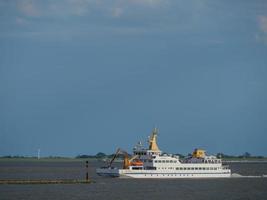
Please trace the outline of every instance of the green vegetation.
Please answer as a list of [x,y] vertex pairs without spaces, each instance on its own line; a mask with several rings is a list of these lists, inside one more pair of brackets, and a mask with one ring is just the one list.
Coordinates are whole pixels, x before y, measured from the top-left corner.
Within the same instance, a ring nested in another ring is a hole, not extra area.
[[257,160],[267,160],[267,158],[263,156],[252,156],[250,153],[246,152],[244,154],[236,156],[223,154],[224,153],[219,153],[216,155],[217,157],[227,161],[228,160],[238,160],[236,161],[245,160],[252,160],[250,161]]
[[[19,155],[11,156],[12,155],[4,156],[0,157],[0,161],[6,160],[10,161],[10,160],[37,161],[59,161],[57,160],[64,161],[71,161],[90,160],[108,160],[114,157],[114,154],[106,154],[102,152],[98,152],[98,153],[94,155],[90,155],[82,154],[75,157],[69,157],[53,156],[43,157],[40,159],[36,158],[38,157],[22,156],[17,156]],[[243,153],[245,154],[234,156],[236,155],[229,155],[222,153],[217,153],[217,157],[222,159],[226,161],[242,161],[246,160],[251,161],[267,161],[267,157],[261,156],[254,156],[247,152]],[[181,154],[174,154],[177,155],[182,159],[186,158],[187,157],[191,155],[189,154],[186,156]],[[123,159],[123,155],[118,155],[117,158],[118,160]]]

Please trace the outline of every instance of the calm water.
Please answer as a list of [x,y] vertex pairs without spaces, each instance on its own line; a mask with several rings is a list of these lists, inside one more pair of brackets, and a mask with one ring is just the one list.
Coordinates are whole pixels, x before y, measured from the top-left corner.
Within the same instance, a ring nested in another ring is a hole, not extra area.
[[[36,199],[57,199],[61,200],[70,199],[112,199],[116,200],[123,199],[149,199],[162,200],[177,199],[181,200],[202,199],[214,199],[219,200],[221,199],[250,200],[258,199],[263,200],[267,199],[267,178],[241,178],[219,179],[186,179],[170,180],[166,179],[154,180],[149,180],[106,178],[98,177],[95,173],[95,168],[103,164],[99,162],[91,162],[89,172],[90,177],[95,180],[95,183],[89,184],[48,185],[0,185],[0,200],[27,199],[27,200]],[[83,179],[85,176],[85,166],[84,162],[23,162],[16,161],[8,162],[0,161],[0,179]],[[267,163],[234,163],[229,165],[232,169],[233,173],[238,173],[244,175],[258,175],[267,174]]]

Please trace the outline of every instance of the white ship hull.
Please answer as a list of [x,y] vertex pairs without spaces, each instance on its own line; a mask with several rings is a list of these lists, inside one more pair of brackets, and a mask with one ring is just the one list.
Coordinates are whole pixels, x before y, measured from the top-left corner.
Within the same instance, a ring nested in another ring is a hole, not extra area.
[[105,168],[103,169],[99,168],[98,170],[97,168],[97,174],[101,176],[117,177],[126,178],[164,178],[168,179],[175,178],[227,178],[231,177],[231,173],[229,170],[215,171],[217,172],[210,171],[204,172],[206,171],[198,172],[196,171],[192,172],[188,171],[188,172],[176,170],[175,171],[167,170],[169,171],[155,170],[131,170],[119,169],[115,168],[113,169]]

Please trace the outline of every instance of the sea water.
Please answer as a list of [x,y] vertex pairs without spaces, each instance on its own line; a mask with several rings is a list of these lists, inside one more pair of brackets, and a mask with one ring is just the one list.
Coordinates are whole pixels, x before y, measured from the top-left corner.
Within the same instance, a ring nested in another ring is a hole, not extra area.
[[[217,200],[224,199],[242,200],[255,199],[263,200],[267,199],[267,178],[250,178],[245,176],[260,176],[267,173],[267,163],[230,163],[230,167],[233,172],[244,176],[241,178],[207,179],[143,179],[132,179],[106,178],[100,177],[95,174],[95,169],[103,164],[103,162],[89,162],[89,175],[95,182],[91,184],[78,184],[34,185],[0,185],[0,199],[6,200],[23,199],[27,200],[40,199],[51,199],[56,200],[75,199],[84,199],[88,200],[95,199],[106,199],[110,200],[131,199],[138,199],[163,200],[176,199],[180,200],[207,199]],[[84,179],[86,173],[85,162],[81,161],[43,161],[0,161],[0,179]]]

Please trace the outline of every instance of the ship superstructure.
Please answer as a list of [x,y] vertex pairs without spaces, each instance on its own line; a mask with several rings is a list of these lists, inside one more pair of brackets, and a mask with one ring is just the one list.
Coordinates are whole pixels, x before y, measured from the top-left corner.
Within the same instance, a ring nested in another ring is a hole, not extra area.
[[[155,128],[149,138],[149,147],[145,148],[141,143],[137,144],[133,149],[133,155],[131,159],[127,152],[118,149],[115,155],[107,167],[103,167],[96,170],[98,175],[102,175],[116,177],[148,178],[214,178],[231,177],[231,171],[228,166],[222,165],[222,160],[214,156],[207,156],[204,150],[200,149],[195,149],[192,154],[192,155],[182,160],[176,155],[166,154],[162,152],[159,148],[157,144],[158,129]],[[112,167],[112,161],[120,154],[124,154],[124,158],[123,169]]]

